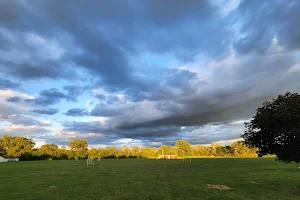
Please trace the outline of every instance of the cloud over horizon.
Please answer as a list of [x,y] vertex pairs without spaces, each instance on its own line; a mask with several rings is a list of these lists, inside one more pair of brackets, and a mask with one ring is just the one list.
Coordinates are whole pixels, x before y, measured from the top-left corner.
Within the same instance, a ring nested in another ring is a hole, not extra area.
[[185,139],[194,144],[205,144],[217,141],[233,141],[239,138],[244,130],[243,122],[250,119],[262,103],[288,91],[300,93],[300,29],[298,25],[300,2],[283,0],[269,1],[222,0],[218,1],[168,1],[148,0],[141,2],[127,1],[55,1],[32,2],[28,1],[4,0],[0,2],[0,98],[0,134],[17,135],[19,130],[29,137],[49,142],[65,144],[72,139],[87,139],[92,145],[120,145],[131,140],[134,144],[154,146],[162,144],[172,144],[178,139]]

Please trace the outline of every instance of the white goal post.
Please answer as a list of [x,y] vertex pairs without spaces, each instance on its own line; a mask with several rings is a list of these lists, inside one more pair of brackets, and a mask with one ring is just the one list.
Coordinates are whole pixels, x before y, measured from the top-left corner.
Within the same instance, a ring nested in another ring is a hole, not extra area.
[[87,161],[87,166],[93,165],[93,161],[90,156],[88,156]]

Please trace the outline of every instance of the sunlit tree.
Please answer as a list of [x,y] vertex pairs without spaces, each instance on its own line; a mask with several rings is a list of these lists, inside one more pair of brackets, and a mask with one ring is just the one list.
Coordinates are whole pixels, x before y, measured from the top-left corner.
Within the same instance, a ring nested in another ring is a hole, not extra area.
[[74,140],[70,142],[68,146],[69,146],[69,149],[74,151],[75,153],[75,157],[76,159],[81,158],[86,158],[87,156],[88,144],[87,140]]
[[41,156],[43,156],[47,158],[58,158],[59,154],[58,150],[58,146],[55,144],[45,144],[41,146],[38,150]]
[[184,140],[177,140],[175,144],[175,148],[176,146],[178,150],[178,154],[184,158],[185,156],[189,156],[191,155],[191,151],[192,149],[191,144]]
[[32,140],[27,138],[18,136],[12,137],[4,135],[1,139],[0,142],[0,144],[2,152],[1,154],[7,156],[20,157],[25,154],[30,153],[35,144]]

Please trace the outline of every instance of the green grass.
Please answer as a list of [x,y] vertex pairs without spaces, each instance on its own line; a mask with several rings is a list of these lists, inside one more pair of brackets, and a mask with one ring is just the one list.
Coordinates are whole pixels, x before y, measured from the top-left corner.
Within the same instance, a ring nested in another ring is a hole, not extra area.
[[[192,162],[175,160],[121,159],[116,160],[111,159],[96,161],[94,166],[85,166],[86,161],[27,161],[12,163],[0,163],[0,199],[81,199],[126,199],[130,200],[139,199],[210,199],[217,200],[236,199],[240,200],[247,199],[276,199],[280,200],[289,199],[300,199],[300,171],[296,169],[296,164],[285,164],[274,161],[274,158],[243,158],[239,159],[231,158],[215,159],[212,158],[208,159],[193,159]],[[219,184],[228,186],[232,188],[231,190],[220,190],[207,188],[207,184]]]

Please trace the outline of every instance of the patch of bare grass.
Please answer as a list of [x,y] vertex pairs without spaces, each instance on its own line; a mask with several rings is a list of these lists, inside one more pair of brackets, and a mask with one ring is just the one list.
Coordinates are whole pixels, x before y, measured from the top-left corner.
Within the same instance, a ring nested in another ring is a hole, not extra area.
[[221,185],[207,184],[207,187],[212,189],[225,190],[229,190],[233,188],[229,188],[231,187],[225,185]]
[[260,183],[253,181],[249,181],[249,183],[256,184],[256,185],[260,184]]

